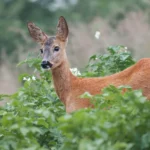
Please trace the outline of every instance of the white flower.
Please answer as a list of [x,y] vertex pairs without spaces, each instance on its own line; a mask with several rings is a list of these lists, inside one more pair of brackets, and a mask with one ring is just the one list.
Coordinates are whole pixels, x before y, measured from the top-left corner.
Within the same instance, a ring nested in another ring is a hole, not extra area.
[[30,81],[30,78],[28,78],[27,81]]
[[27,80],[27,78],[25,77],[23,77],[23,80]]
[[36,80],[36,77],[34,76],[32,76],[32,80]]
[[80,71],[76,68],[70,68],[70,71],[75,75],[81,75]]
[[99,31],[96,31],[95,36],[96,39],[99,39],[101,34]]
[[36,79],[35,75],[34,77],[33,75],[32,78],[28,77],[30,78],[24,77],[23,76],[23,80],[26,81],[30,81],[32,79],[34,82]]
[[124,46],[125,50],[129,49],[126,47],[125,47]]

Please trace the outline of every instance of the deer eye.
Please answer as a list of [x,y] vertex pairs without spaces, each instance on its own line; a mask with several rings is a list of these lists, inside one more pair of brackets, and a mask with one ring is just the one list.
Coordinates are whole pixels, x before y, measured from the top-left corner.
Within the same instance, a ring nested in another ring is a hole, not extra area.
[[41,54],[43,54],[43,49],[40,49]]
[[59,47],[57,45],[55,48],[54,46],[54,51],[59,51]]

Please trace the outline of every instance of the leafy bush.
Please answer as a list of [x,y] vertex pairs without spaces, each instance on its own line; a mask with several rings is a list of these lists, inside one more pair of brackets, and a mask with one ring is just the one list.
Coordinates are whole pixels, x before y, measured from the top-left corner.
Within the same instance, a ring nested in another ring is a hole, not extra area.
[[112,47],[108,47],[108,49],[107,49],[109,53],[102,55],[94,55],[90,57],[88,67],[87,65],[86,77],[87,75],[92,76],[104,76],[108,75],[124,70],[126,68],[127,68],[135,63],[135,59],[134,61],[133,59],[130,52],[128,50],[127,52],[127,47],[121,46],[114,46],[116,47],[110,46]]
[[[93,99],[92,101],[96,100],[96,109],[86,109],[78,111],[72,114],[68,114],[63,116],[59,119],[60,123],[60,128],[63,132],[66,138],[62,146],[61,150],[77,150],[75,149],[82,150],[130,150],[128,149],[135,150],[148,150],[150,147],[150,116],[149,112],[150,104],[142,94],[140,90],[133,90],[127,87],[127,91],[123,94],[122,93],[123,87],[117,88],[113,86],[109,86],[103,90],[102,94],[93,96],[89,95],[88,97]],[[82,97],[87,97],[87,94],[86,94]]]
[[62,137],[61,132],[57,129],[58,124],[57,119],[65,113],[64,107],[58,99],[54,90],[51,83],[51,77],[50,72],[44,72],[40,67],[41,59],[30,56],[29,58],[19,64],[20,65],[26,63],[31,67],[35,68],[34,72],[39,72],[40,77],[38,79],[38,73],[36,77],[26,74],[20,75],[20,80],[25,79],[24,86],[18,90],[18,92],[10,96],[11,101],[8,102],[4,108],[0,107],[0,126],[1,124],[0,131],[0,150],[7,150],[30,149],[35,150],[39,149],[41,150],[53,148],[57,149],[61,145]]
[[[133,90],[129,87],[121,87],[117,88],[113,86],[106,87],[101,94],[93,96],[88,93],[84,93],[81,97],[88,97],[95,106],[95,109],[84,109],[74,112],[71,114],[66,114],[64,107],[56,95],[51,80],[51,76],[50,72],[45,72],[40,67],[41,58],[31,56],[18,65],[27,64],[34,69],[33,75],[26,74],[20,75],[19,79],[24,82],[22,87],[14,94],[9,96],[7,95],[0,95],[0,101],[6,97],[10,99],[5,106],[0,108],[0,150],[58,150],[56,149],[64,150],[104,150],[146,150],[150,149],[150,114],[149,112],[150,104],[142,94],[141,90]],[[110,51],[114,51],[109,54],[107,60],[105,55],[97,58],[106,66],[104,68],[96,62],[90,66],[91,69],[98,65],[97,69],[90,72],[85,72],[82,76],[88,75],[96,76],[99,75],[98,69],[103,69],[103,73],[110,74],[123,69],[134,63],[130,54],[126,57],[124,53],[118,53],[118,47],[112,47]],[[122,90],[126,88],[126,92],[123,95]],[[119,59],[124,56],[126,59]],[[117,68],[115,68],[117,62]]]

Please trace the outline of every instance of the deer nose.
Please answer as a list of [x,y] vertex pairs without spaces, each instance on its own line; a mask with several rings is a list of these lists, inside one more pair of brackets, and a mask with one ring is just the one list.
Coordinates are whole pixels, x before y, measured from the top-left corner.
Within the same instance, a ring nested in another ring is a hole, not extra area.
[[43,69],[47,69],[52,67],[52,64],[48,61],[42,61],[41,65]]

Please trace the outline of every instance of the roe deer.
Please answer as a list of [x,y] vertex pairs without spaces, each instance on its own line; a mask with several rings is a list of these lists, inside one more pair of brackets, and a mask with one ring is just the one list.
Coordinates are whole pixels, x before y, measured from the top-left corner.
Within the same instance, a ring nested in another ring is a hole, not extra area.
[[28,23],[28,29],[31,36],[35,41],[40,43],[42,47],[41,51],[43,59],[41,64],[42,68],[46,69],[51,68],[53,80],[56,92],[60,99],[64,104],[66,108],[66,112],[71,112],[79,109],[88,107],[92,107],[92,105],[88,99],[80,99],[80,95],[87,91],[91,94],[95,95],[96,94],[100,93],[101,89],[111,84],[117,87],[121,85],[128,85],[135,89],[142,89],[143,95],[150,99],[150,59],[146,58],[142,59],[134,65],[118,73],[109,76],[103,77],[86,78],[78,77],[74,76],[71,72],[69,67],[68,60],[66,54],[66,47],[68,39],[68,34],[69,32],[66,20],[61,16],[58,23],[56,36],[49,37],[39,28],[35,24],[31,22]]

